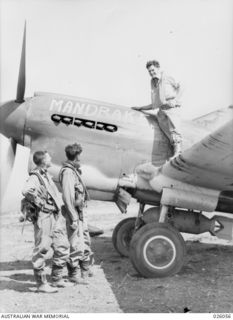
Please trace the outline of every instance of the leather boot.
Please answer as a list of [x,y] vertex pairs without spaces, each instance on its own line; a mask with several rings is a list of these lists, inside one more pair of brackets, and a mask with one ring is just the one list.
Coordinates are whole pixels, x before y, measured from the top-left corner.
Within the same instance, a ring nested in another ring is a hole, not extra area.
[[91,277],[95,276],[94,275],[93,269],[92,266],[94,265],[91,263],[95,261],[93,260],[89,260],[91,261],[80,261],[81,276],[82,278],[86,278],[86,276]]
[[51,287],[48,283],[46,278],[46,274],[42,271],[34,270],[34,274],[37,285],[37,291],[35,292],[48,293],[54,293],[58,292],[58,289],[56,288]]
[[83,284],[89,284],[89,278],[88,280],[89,274],[89,269],[88,271],[84,270],[81,270],[81,278],[83,282]]
[[178,143],[174,143],[173,146],[173,156],[171,157],[172,159],[176,157],[181,154],[182,150],[182,143],[180,142],[176,142]]
[[95,262],[94,255],[92,252],[90,255],[90,259],[89,266],[88,275],[89,277],[93,277],[93,275],[94,277],[93,266]]
[[90,268],[90,261],[80,261],[81,277],[86,283],[87,281],[87,285],[89,283],[88,278],[89,277],[93,276],[92,275]]
[[70,283],[65,281],[63,278],[63,267],[61,266],[53,265],[52,267],[52,271],[51,275],[52,279],[52,283],[51,286],[53,287],[62,288],[69,287],[70,285]]
[[74,267],[67,263],[68,275],[68,280],[73,283],[76,284],[88,284],[88,282],[84,280],[81,276],[81,274],[79,266]]

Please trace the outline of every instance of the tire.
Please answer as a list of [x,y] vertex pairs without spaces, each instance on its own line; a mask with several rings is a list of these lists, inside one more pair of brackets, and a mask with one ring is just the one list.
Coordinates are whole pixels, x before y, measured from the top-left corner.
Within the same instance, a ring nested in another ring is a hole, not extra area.
[[165,277],[173,275],[179,272],[184,263],[186,251],[185,243],[180,233],[170,225],[165,223],[150,223],[152,224],[147,224],[141,228],[134,234],[130,244],[130,258],[133,265],[138,272],[143,276],[147,278]]
[[117,252],[122,256],[127,257],[129,256],[129,252],[130,244],[132,238],[136,220],[136,217],[131,217],[123,220],[118,223],[115,228],[112,235],[112,239],[113,245]]

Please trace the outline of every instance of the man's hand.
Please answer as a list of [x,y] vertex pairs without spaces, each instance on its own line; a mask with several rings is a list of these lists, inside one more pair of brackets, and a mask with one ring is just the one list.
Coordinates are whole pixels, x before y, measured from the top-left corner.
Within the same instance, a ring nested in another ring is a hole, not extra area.
[[85,203],[83,199],[84,198],[80,198],[80,199],[75,200],[75,207],[81,210],[84,208]]
[[47,198],[48,193],[45,187],[43,186],[42,186],[37,190],[37,194],[40,198],[44,199],[48,199]]
[[162,107],[159,107],[163,110],[168,110],[168,109],[181,107],[181,105],[177,103],[171,102],[173,101],[168,101],[168,102],[160,106]]
[[141,111],[141,107],[132,107],[130,108],[137,111]]
[[46,203],[43,207],[42,211],[44,209],[51,211],[55,211],[56,210],[55,206],[50,204]]
[[168,110],[172,108],[172,107],[171,103],[165,103],[161,105],[160,108],[162,110]]
[[71,225],[70,226],[70,227],[72,230],[76,230],[78,227],[78,220],[74,220],[76,221],[73,221]]

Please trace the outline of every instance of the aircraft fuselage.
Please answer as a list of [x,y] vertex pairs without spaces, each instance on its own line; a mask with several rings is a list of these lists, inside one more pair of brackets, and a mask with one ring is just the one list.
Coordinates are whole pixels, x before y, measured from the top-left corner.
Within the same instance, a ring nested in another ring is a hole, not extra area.
[[[161,166],[172,153],[169,141],[159,127],[155,116],[143,114],[126,107],[88,99],[49,93],[36,93],[35,96],[10,111],[8,110],[9,115],[5,116],[5,135],[12,137],[19,143],[30,148],[32,154],[37,150],[46,150],[51,154],[54,166],[50,169],[57,183],[61,164],[65,159],[65,146],[75,142],[81,143],[83,150],[81,161],[84,179],[91,194],[92,199],[106,200],[113,201],[119,178],[123,175],[134,171],[137,165],[147,162],[151,162],[156,166]],[[184,122],[183,128],[184,132],[184,147],[186,147],[206,133],[189,122]],[[34,165],[30,159],[29,170]],[[14,130],[18,121],[18,130]]]

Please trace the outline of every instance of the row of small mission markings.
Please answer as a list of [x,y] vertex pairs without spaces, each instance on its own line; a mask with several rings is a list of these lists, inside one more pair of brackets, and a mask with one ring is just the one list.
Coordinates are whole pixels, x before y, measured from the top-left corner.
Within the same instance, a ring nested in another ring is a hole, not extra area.
[[118,129],[116,125],[111,124],[103,122],[97,122],[93,120],[84,119],[80,118],[74,118],[74,117],[57,114],[53,114],[51,117],[51,120],[56,124],[64,123],[65,124],[68,126],[69,125],[74,125],[78,127],[83,127],[81,126],[91,129],[102,130],[113,133],[114,131],[115,133]]

